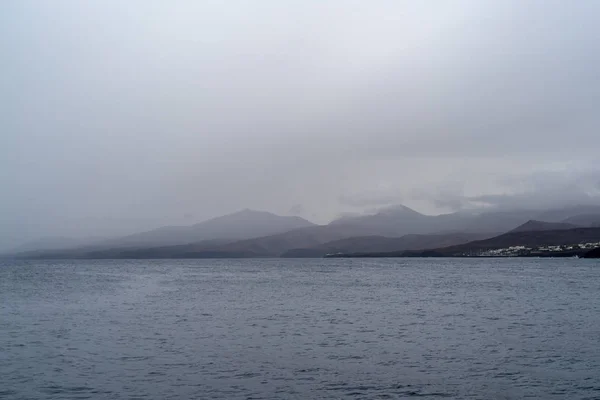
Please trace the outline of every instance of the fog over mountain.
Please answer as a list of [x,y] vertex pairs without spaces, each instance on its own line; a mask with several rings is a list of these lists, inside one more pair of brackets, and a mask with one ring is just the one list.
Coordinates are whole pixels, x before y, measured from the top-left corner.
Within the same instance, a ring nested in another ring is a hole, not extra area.
[[[152,1],[6,0],[0,3],[0,172],[0,251],[43,237],[119,237],[166,226],[187,226],[247,208],[298,216],[322,225],[348,213],[362,215],[400,203],[429,215],[465,210],[555,209],[567,205],[600,205],[600,79],[599,24],[600,2],[589,0],[570,2],[554,0],[453,0],[444,2],[331,0],[319,1]],[[528,217],[509,229],[537,216]]]
[[[564,230],[566,240],[571,240],[571,229],[595,227],[600,217],[600,206],[577,206],[548,210],[531,210],[527,209],[510,211],[487,210],[465,211],[433,216],[422,214],[402,205],[384,209],[374,214],[339,218],[326,225],[316,225],[299,217],[279,216],[270,213],[247,210],[215,218],[189,226],[170,226],[123,237],[86,244],[72,245],[42,246],[38,241],[4,253],[0,253],[0,257],[56,259],[81,258],[103,259],[110,258],[241,258],[266,257],[319,257],[331,253],[396,252],[408,250],[427,250],[447,246],[459,245],[508,233],[525,233]],[[526,236],[513,234],[511,241]],[[553,240],[560,240],[560,235],[554,234]],[[566,221],[578,221],[577,225]]]

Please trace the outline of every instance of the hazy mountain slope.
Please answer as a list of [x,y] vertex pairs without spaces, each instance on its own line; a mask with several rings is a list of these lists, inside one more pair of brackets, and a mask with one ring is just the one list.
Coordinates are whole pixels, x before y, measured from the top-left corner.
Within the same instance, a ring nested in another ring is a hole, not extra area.
[[572,229],[577,227],[577,225],[561,222],[546,222],[534,220],[530,220],[525,223],[510,231],[511,232],[521,232],[542,231],[559,230],[568,229]]
[[[189,227],[166,227],[103,243],[103,247],[88,249],[88,253],[100,258],[110,254],[117,256],[122,253],[124,257],[179,257],[182,253],[186,257],[195,254],[199,257],[206,255],[231,256],[279,256],[291,250],[309,255],[316,255],[324,251],[338,251],[336,247],[325,248],[320,246],[337,240],[360,237],[353,242],[348,242],[348,251],[361,246],[367,251],[378,249],[431,248],[453,245],[463,240],[456,232],[485,235],[489,232],[508,232],[541,215],[545,215],[549,218],[557,218],[565,215],[574,216],[579,212],[590,208],[575,207],[548,211],[530,210],[480,212],[463,212],[434,216],[427,216],[403,206],[398,206],[370,215],[349,217],[334,221],[328,225],[316,225],[297,217],[280,217],[269,213],[246,210],[226,216],[215,218]],[[422,239],[418,235],[438,235],[449,234],[441,237],[455,242],[435,243],[432,238]],[[404,244],[410,236],[404,238],[402,242],[395,242],[390,238],[399,238],[407,235],[417,235],[410,244]],[[215,238],[228,239],[224,242],[206,242]],[[466,242],[478,237],[461,236]],[[128,248],[128,252],[120,252],[118,248]],[[78,249],[77,257],[86,254]],[[561,229],[569,227],[561,224]],[[420,244],[421,240],[430,243]],[[177,247],[185,244],[189,247]],[[339,251],[347,251],[345,247]]]
[[565,229],[545,231],[510,232],[488,239],[470,242],[462,245],[434,249],[441,254],[451,255],[473,251],[504,248],[512,246],[523,246],[530,247],[550,245],[556,245],[573,244],[593,242],[600,242],[600,228],[576,228],[572,229]]
[[280,216],[267,212],[248,210],[244,210],[235,213],[214,218],[191,226],[182,226],[164,227],[149,231],[131,235],[106,242],[104,245],[114,247],[147,246],[160,246],[192,243],[212,239],[244,239],[269,235],[280,233],[295,229],[315,226],[310,222],[297,216]]
[[437,225],[440,231],[446,230],[450,230],[470,232],[506,232],[513,229],[531,219],[540,211],[528,210],[515,210],[513,211],[492,211],[472,213],[461,212],[457,213],[438,216],[437,220]]
[[333,241],[312,248],[296,249],[289,250],[282,255],[284,257],[319,257],[329,253],[378,252],[383,252],[409,250],[418,250],[455,245],[495,236],[495,234],[467,233],[457,233],[435,234],[427,235],[411,234],[396,238],[377,236],[355,237]]
[[219,251],[246,252],[274,256],[278,256],[292,249],[301,249],[312,248],[336,240],[359,236],[369,236],[374,235],[391,237],[400,236],[415,232],[427,231],[431,225],[427,223],[432,217],[421,214],[405,206],[400,206],[385,210],[373,215],[347,218],[334,221],[327,225],[294,230],[279,234],[236,242],[220,247]]
[[433,217],[434,221],[429,227],[429,232],[442,232],[450,230],[469,232],[507,232],[516,228],[530,220],[549,222],[559,222],[572,223],[575,225],[580,225],[564,219],[581,214],[586,211],[592,213],[600,213],[600,206],[574,206],[557,209],[547,210],[522,210],[500,211],[487,211],[472,213],[460,212]]
[[358,217],[348,217],[331,223],[330,225],[343,226],[355,225],[360,227],[360,231],[367,235],[378,235],[390,237],[398,237],[408,234],[431,234],[449,232],[477,232],[481,233],[496,232],[507,232],[533,218],[543,211],[537,210],[491,211],[469,212],[460,212],[431,216],[421,214],[407,207],[398,206],[387,210],[384,210],[376,214]]
[[[403,250],[407,249],[416,250],[463,243],[492,235],[486,235],[471,233],[458,233],[434,235],[408,235],[398,238],[391,238],[378,236],[356,237],[341,240],[327,241],[328,238],[349,233],[347,230],[336,231],[326,227],[313,227],[291,231],[283,234],[260,238],[226,243],[213,240],[190,244],[142,248],[121,248],[94,250],[81,253],[71,253],[71,257],[92,258],[220,258],[257,257],[297,256],[298,252],[307,252],[315,257],[320,257],[327,253],[347,251],[382,251]],[[68,253],[52,252],[44,255],[49,258],[70,258]],[[314,247],[292,250],[290,246],[297,243],[303,243]]]
[[219,247],[218,250],[224,251],[243,252],[253,252],[259,254],[274,256],[278,256],[288,250],[295,248],[305,248],[312,247],[335,240],[342,238],[350,237],[359,234],[360,228],[353,226],[317,226],[308,228],[299,229],[275,235],[240,241]]
[[280,234],[265,236],[259,238],[242,240],[215,240],[215,239],[180,245],[156,246],[123,246],[108,248],[84,248],[80,249],[46,252],[30,252],[18,256],[26,258],[170,258],[186,258],[195,257],[200,258],[255,257],[275,257],[299,243],[304,246],[309,247],[343,237],[351,232],[346,228],[340,229],[330,229],[325,226],[314,226],[310,227],[297,229]]
[[[511,232],[488,239],[475,241],[459,245],[431,249],[417,250],[404,250],[388,252],[360,252],[346,253],[339,255],[342,257],[446,257],[472,255],[477,255],[480,251],[507,248],[513,246],[523,246],[532,248],[543,246],[557,246],[600,242],[600,228],[575,228],[575,229],[543,231]],[[566,256],[580,255],[583,250],[575,250],[565,253]]]
[[[126,249],[142,254],[146,251],[152,254],[160,254],[163,250],[177,254],[180,249],[166,249],[166,247],[194,243],[195,248],[210,249],[235,240],[241,240],[254,237],[262,237],[301,228],[316,227],[316,225],[299,217],[291,216],[279,216],[271,213],[251,210],[244,210],[235,213],[215,218],[190,226],[183,226],[163,227],[153,230],[83,246],[66,242],[62,245],[57,245],[51,248],[40,248],[33,246],[11,253],[20,257],[32,256],[38,258],[43,257],[47,253],[48,258],[57,258],[61,256],[66,258],[83,257],[91,257],[108,258],[112,255],[117,258]],[[155,247],[163,249],[149,250]]]
[[400,205],[383,210],[375,214],[355,217],[348,217],[333,221],[329,226],[336,227],[353,227],[352,230],[358,230],[365,235],[378,235],[390,237],[398,237],[406,234],[427,232],[431,226],[431,222],[437,217],[428,216],[417,212],[405,206]]
[[95,258],[167,258],[190,257],[194,256],[199,257],[236,257],[243,255],[250,257],[275,257],[290,249],[297,247],[311,247],[334,240],[355,235],[352,227],[344,226],[337,227],[323,226],[313,226],[296,229],[278,234],[243,240],[231,241],[216,244],[209,241],[204,241],[182,245],[177,245],[153,247],[145,247],[139,246],[133,249],[112,249],[90,252],[85,256]]

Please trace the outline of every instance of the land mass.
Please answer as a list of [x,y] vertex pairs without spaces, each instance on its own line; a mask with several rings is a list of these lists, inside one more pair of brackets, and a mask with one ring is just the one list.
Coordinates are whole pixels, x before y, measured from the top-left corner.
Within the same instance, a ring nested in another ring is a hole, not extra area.
[[[7,254],[3,257],[64,259],[73,258],[240,258],[265,257],[322,257],[326,255],[345,256],[476,256],[541,254],[578,253],[588,248],[579,246],[600,241],[594,230],[600,218],[600,206],[577,206],[553,210],[531,210],[459,212],[434,216],[421,214],[405,206],[397,206],[382,210],[374,214],[341,218],[326,225],[317,225],[298,217],[287,217],[259,211],[246,210],[205,221],[191,226],[163,227],[150,231],[81,246],[48,249],[41,246],[37,249]],[[568,248],[578,244],[578,249]]]
[[448,247],[434,248],[421,251],[402,251],[367,253],[340,253],[327,255],[327,257],[533,257],[550,257],[583,256],[592,249],[600,247],[600,228],[575,228],[544,231],[513,231],[491,238]]

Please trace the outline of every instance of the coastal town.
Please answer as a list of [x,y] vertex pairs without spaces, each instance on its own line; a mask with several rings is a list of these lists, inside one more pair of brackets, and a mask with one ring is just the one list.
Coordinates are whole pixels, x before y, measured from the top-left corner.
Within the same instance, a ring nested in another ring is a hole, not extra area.
[[592,242],[586,243],[565,245],[543,246],[536,247],[516,246],[512,246],[505,248],[473,251],[461,254],[462,256],[469,257],[547,257],[554,257],[576,256],[596,248],[600,247],[600,242]]

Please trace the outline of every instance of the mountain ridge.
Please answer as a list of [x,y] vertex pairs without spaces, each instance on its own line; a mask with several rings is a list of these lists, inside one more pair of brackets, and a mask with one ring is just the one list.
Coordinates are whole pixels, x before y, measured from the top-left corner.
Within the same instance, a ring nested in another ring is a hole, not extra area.
[[[422,251],[400,251],[373,253],[351,253],[338,255],[342,257],[461,257],[478,256],[479,252],[501,249],[516,246],[532,247],[572,245],[588,243],[600,243],[600,228],[592,227],[578,227],[571,229],[567,229],[536,231],[531,231],[509,232],[491,238],[469,242],[464,244],[439,248],[426,249]],[[569,252],[569,255],[585,254],[585,250],[575,251]]]
[[[234,213],[210,219],[194,225],[181,227],[165,227],[120,238],[94,246],[76,249],[67,249],[50,253],[42,251],[28,253],[37,258],[48,256],[57,257],[61,254],[66,257],[92,255],[103,257],[110,255],[117,257],[150,254],[162,257],[168,256],[216,254],[220,256],[278,257],[292,251],[307,254],[318,254],[323,250],[339,249],[331,242],[347,240],[365,250],[370,250],[366,246],[373,246],[386,251],[396,239],[401,249],[411,235],[427,235],[432,247],[463,243],[478,237],[469,235],[488,235],[492,232],[509,232],[516,229],[530,229],[521,226],[537,224],[537,229],[569,228],[568,223],[537,221],[536,217],[543,215],[555,219],[580,215],[582,211],[600,211],[600,207],[594,208],[577,206],[555,210],[524,210],[502,211],[487,210],[479,213],[459,212],[434,216],[422,214],[405,206],[398,206],[379,211],[375,214],[356,216],[335,220],[326,225],[316,225],[298,217],[283,217],[270,213],[245,209]],[[433,235],[446,235],[447,243],[435,243]],[[270,223],[274,218],[278,223]],[[343,251],[351,250],[344,246]]]
[[287,251],[280,256],[285,257],[321,257],[327,254],[335,253],[354,252],[378,252],[412,250],[422,250],[430,248],[454,245],[466,243],[474,240],[488,238],[496,235],[492,233],[488,234],[458,232],[454,233],[426,234],[409,234],[395,238],[380,236],[362,236],[336,240],[311,248],[306,248],[292,249]]
[[116,244],[137,245],[173,245],[190,243],[213,239],[236,239],[240,240],[255,236],[261,236],[285,232],[289,230],[312,226],[316,226],[311,222],[296,216],[280,216],[269,212],[244,209],[237,212],[213,218],[188,226],[169,226],[135,234],[113,240],[112,242]]
[[[276,234],[298,229],[317,226],[312,222],[296,216],[281,216],[268,212],[245,209],[237,212],[209,219],[192,225],[172,226],[164,226],[155,229],[121,237],[90,243],[84,246],[68,247],[46,249],[54,255],[61,254],[67,256],[71,254],[83,254],[87,252],[97,252],[105,250],[114,253],[117,248],[128,249],[155,247],[174,246],[200,242],[211,243],[210,241],[231,241]],[[42,256],[45,249],[37,248],[24,251],[38,257]],[[16,254],[12,252],[3,254]]]
[[541,231],[560,230],[577,228],[577,225],[563,222],[547,222],[535,220],[530,220],[525,223],[508,232],[522,232]]

